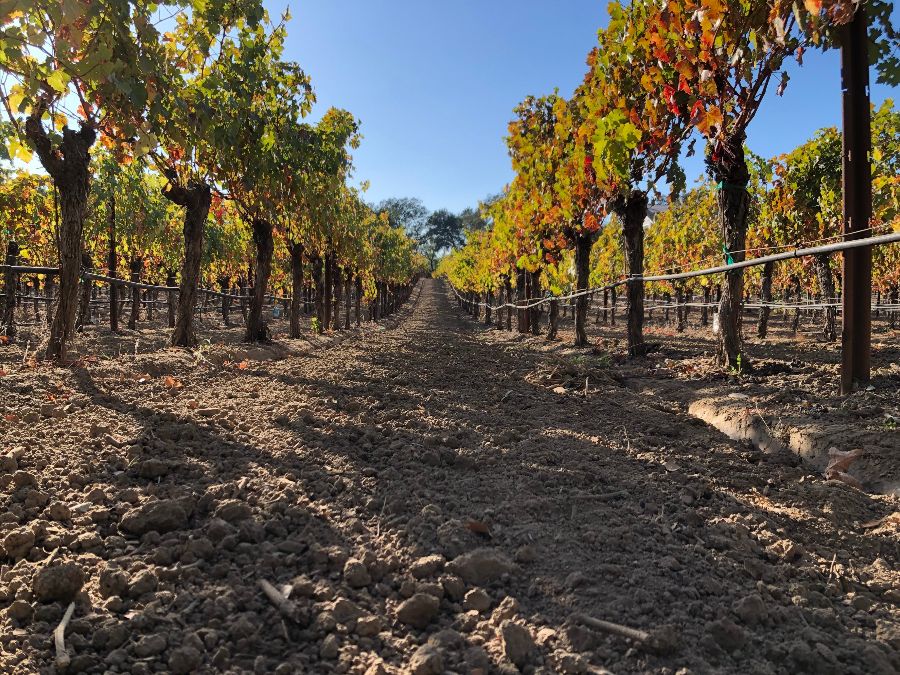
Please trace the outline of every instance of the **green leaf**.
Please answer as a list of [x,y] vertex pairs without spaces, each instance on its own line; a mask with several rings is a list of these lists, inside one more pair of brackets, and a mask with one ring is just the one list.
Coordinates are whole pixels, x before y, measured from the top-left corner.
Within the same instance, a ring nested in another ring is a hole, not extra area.
[[56,91],[60,93],[65,93],[71,78],[64,70],[57,69],[48,76],[46,80],[47,84]]

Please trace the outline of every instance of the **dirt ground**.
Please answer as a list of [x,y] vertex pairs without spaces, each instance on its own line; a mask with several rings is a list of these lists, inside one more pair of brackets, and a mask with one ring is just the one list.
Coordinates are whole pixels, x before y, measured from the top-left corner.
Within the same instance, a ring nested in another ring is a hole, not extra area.
[[[441,282],[425,280],[396,320],[326,340],[280,341],[278,348],[241,349],[228,332],[199,352],[126,350],[81,344],[77,365],[64,369],[31,362],[17,345],[0,347],[3,452],[0,456],[0,671],[12,673],[482,673],[896,673],[900,668],[900,511],[896,496],[871,493],[831,479],[789,450],[771,452],[730,438],[689,413],[691,399],[742,393],[768,417],[779,391],[791,392],[782,409],[830,416],[835,398],[819,383],[834,355],[812,345],[795,356],[771,356],[792,365],[776,385],[760,375],[730,380],[707,369],[699,348],[681,338],[640,364],[621,361],[612,329],[592,328],[596,349],[577,350],[480,326],[461,314]],[[897,398],[896,343],[878,354],[875,388],[840,403],[853,430],[871,425],[890,443]],[[64,635],[71,664],[57,667],[51,634],[72,599],[75,611]],[[259,581],[270,582],[281,607],[267,599]]]

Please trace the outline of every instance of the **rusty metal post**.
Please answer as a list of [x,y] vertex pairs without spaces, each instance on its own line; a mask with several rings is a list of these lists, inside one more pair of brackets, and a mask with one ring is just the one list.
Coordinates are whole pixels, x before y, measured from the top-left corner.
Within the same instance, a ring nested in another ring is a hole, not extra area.
[[6,263],[9,267],[4,275],[5,289],[5,296],[3,312],[3,325],[4,335],[10,339],[14,337],[16,332],[15,323],[16,291],[17,293],[18,276],[14,269],[18,262],[19,247],[15,241],[9,241],[7,246],[6,259]]

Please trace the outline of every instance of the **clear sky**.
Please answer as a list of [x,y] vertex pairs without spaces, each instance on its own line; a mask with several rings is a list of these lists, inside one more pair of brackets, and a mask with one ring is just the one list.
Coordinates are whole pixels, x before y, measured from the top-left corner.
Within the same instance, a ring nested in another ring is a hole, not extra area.
[[[551,93],[556,86],[567,97],[583,78],[585,56],[596,40],[596,31],[607,20],[605,0],[355,0],[296,0],[290,3],[291,17],[286,58],[298,61],[311,76],[318,101],[314,119],[331,106],[345,107],[361,120],[364,140],[356,154],[356,179],[371,181],[367,199],[373,202],[392,196],[419,197],[429,209],[448,208],[456,212],[501,189],[513,176],[503,140],[514,106],[527,95]],[[771,93],[749,131],[748,146],[758,153],[769,157],[791,149],[822,126],[840,125],[839,53],[807,53],[803,68],[791,70],[792,79],[783,98]],[[690,181],[704,171],[699,154],[684,165]],[[876,103],[899,92],[875,85],[871,94]],[[288,3],[268,0],[267,4],[274,20]]]

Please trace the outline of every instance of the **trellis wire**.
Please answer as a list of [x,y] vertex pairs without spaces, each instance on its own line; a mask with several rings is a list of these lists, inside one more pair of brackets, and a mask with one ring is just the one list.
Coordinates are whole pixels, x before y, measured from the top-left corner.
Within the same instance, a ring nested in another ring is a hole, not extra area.
[[646,282],[655,282],[679,280],[722,273],[737,269],[762,265],[768,263],[820,254],[894,243],[900,241],[900,232],[890,234],[851,240],[826,245],[804,248],[782,253],[769,255],[710,268],[680,273],[648,276],[636,275],[600,286],[594,287],[560,296],[546,297],[523,304],[515,303],[505,303],[498,305],[482,302],[472,302],[459,294],[456,288],[449,285],[460,300],[495,311],[506,308],[521,310],[530,309],[554,301],[567,300],[618,287],[635,280],[642,280]]

